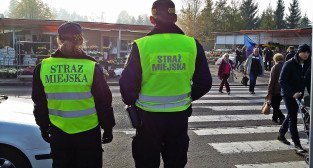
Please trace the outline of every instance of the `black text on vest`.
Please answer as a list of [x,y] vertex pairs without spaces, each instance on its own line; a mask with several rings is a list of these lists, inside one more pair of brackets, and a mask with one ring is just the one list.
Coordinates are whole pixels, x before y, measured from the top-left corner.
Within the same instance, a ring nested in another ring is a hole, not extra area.
[[71,65],[66,64],[64,65],[51,65],[50,68],[50,74],[46,75],[45,76],[45,83],[57,83],[76,82],[80,83],[83,82],[88,82],[87,79],[87,75],[85,74],[83,68],[85,67],[82,65],[75,65],[77,64]]
[[186,70],[186,63],[182,63],[182,57],[179,53],[178,55],[166,56],[157,56],[157,63],[152,64],[152,71],[181,71]]

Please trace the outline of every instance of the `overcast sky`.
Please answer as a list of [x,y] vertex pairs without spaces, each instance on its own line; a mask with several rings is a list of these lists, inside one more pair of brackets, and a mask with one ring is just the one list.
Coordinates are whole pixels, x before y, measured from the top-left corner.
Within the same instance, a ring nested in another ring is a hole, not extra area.
[[[115,23],[115,22],[120,11],[125,10],[131,15],[136,17],[141,14],[146,14],[150,15],[150,10],[152,3],[156,0],[41,0],[46,3],[51,7],[58,9],[62,8],[65,9],[71,13],[75,12],[83,16],[93,17],[95,19],[100,19],[102,11],[104,15],[104,21],[107,22]],[[306,13],[310,20],[313,21],[312,0],[299,0],[300,7],[302,14]],[[259,11],[262,11],[267,8],[269,4],[270,4],[274,10],[276,8],[277,0],[255,0],[259,6]],[[8,10],[10,0],[0,0],[0,13],[3,13]],[[172,0],[176,5],[177,10],[181,9],[183,3],[182,0]],[[283,0],[285,4],[285,12],[287,12],[289,6],[292,0]],[[238,0],[239,3],[242,0]]]

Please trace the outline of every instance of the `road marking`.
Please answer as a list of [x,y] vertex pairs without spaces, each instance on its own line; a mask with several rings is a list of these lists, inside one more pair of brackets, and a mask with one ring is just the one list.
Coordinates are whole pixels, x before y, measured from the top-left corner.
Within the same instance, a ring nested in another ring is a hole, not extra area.
[[260,97],[264,97],[264,99],[267,94],[257,94],[259,93],[253,94],[233,94],[232,91],[230,95],[226,94],[228,93],[220,94],[221,93],[217,94],[213,94],[209,93],[201,97],[204,98],[216,98],[216,97],[220,98],[224,97],[222,98],[227,97],[232,97],[236,98],[237,97],[245,98]]
[[[195,133],[200,136],[205,135],[220,135],[241,134],[248,134],[261,133],[265,133],[278,132],[280,127],[280,125],[273,125],[271,126],[260,126],[242,127],[233,127],[215,128],[208,128],[196,130],[194,130]],[[301,131],[303,131],[303,125],[299,124],[298,126],[298,130]]]
[[[211,146],[219,152],[223,154],[240,153],[258,152],[273,151],[289,150],[294,149],[294,145],[287,145],[277,140],[270,140],[266,141],[248,141],[220,143],[209,143],[210,147]],[[307,143],[308,141],[304,139],[301,139],[301,143],[304,148],[308,148],[309,147]],[[290,139],[288,141],[292,142]]]
[[[262,105],[245,106],[239,105],[241,106],[226,106],[228,105],[222,106],[199,106],[195,105],[194,107],[193,105],[193,108],[210,109],[216,111],[234,111],[251,110],[260,110],[261,112]],[[280,108],[281,110],[285,110],[286,109],[285,105],[281,105]]]
[[[230,93],[249,93],[248,89],[247,88],[246,92],[242,90],[236,90],[232,91],[231,89]],[[258,93],[268,93],[268,91],[266,90],[258,90],[254,92],[257,94]],[[208,94],[212,93],[216,93],[220,94],[222,93],[219,93],[217,89],[216,92],[214,89],[213,91],[209,91]],[[225,92],[224,93],[225,95]]]
[[[246,87],[230,87],[230,91],[235,90],[242,90],[248,92],[249,91],[249,87],[244,88]],[[212,88],[211,88],[210,92],[213,91],[219,91],[220,90],[219,87],[214,87]],[[267,90],[267,87],[266,89],[262,88],[264,89],[260,88],[255,88],[254,91],[258,90],[262,91],[260,90]],[[223,91],[226,91],[225,87],[224,86]]]
[[121,97],[121,94],[119,93],[112,93],[112,97]]
[[230,100],[197,100],[191,103],[195,104],[208,103],[245,103],[249,104],[250,103],[262,103],[266,100],[262,99],[258,99],[244,100],[237,99],[234,99]]
[[294,167],[301,168],[307,168],[308,166],[305,161],[296,161],[292,162],[282,162],[272,163],[256,164],[248,164],[238,165],[234,165],[238,168],[296,168]]
[[[251,114],[247,115],[248,114],[245,114],[241,115],[210,115],[194,116],[190,116],[188,122],[192,123],[193,122],[208,122],[225,121],[247,121],[264,120],[270,120],[272,119],[272,115],[255,114]],[[300,115],[298,115],[298,119],[302,119]]]

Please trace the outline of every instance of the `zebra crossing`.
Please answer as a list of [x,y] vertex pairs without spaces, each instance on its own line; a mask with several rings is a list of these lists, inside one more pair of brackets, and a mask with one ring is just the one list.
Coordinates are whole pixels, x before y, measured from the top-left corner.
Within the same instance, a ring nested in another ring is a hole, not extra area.
[[[221,136],[231,136],[231,135],[244,137],[249,135],[272,134],[278,133],[280,126],[271,122],[272,115],[264,115],[260,113],[264,99],[267,93],[267,87],[260,88],[256,88],[255,95],[248,94],[248,87],[237,86],[239,87],[232,87],[230,95],[218,93],[218,87],[213,87],[211,91],[199,100],[193,102],[193,109],[197,109],[197,111],[204,110],[212,110],[206,114],[202,112],[199,116],[196,111],[189,119],[189,123],[193,123],[200,122],[204,123],[217,122],[216,127],[210,128],[197,128],[191,131],[198,136],[204,137]],[[210,142],[206,144],[215,149],[219,154],[230,157],[235,154],[248,154],[257,156],[258,153],[267,152],[282,152],[294,149],[292,145],[288,146],[280,142],[274,138],[264,140],[264,138],[258,140],[257,138],[251,141],[245,140],[245,138],[241,141],[234,141]],[[277,168],[296,167],[307,167],[306,161],[298,161],[300,160],[288,161],[293,159],[288,158],[286,162],[275,162],[275,160],[264,163],[236,164],[235,167],[240,168],[268,168],[273,167]],[[257,122],[262,121],[267,121],[266,125],[259,125],[239,126],[223,127],[223,123],[228,122],[238,122],[243,123],[249,121],[253,121]],[[307,139],[301,139],[304,148],[308,148]],[[286,108],[282,100],[280,109],[286,114]],[[299,123],[298,128],[299,131],[303,131],[303,126]],[[225,114],[219,115],[218,113],[222,112]],[[299,114],[297,118],[301,118]],[[296,153],[294,158],[297,158]],[[236,115],[232,113],[237,112]]]
[[[247,154],[251,157],[263,156],[262,153],[270,153],[272,152],[284,155],[285,152],[294,150],[293,145],[288,146],[276,140],[280,126],[272,122],[271,123],[272,115],[264,115],[260,113],[264,99],[267,94],[267,87],[256,87],[254,95],[248,93],[248,87],[240,86],[231,86],[231,94],[223,93],[218,93],[218,86],[213,86],[209,93],[205,95],[200,99],[193,102],[193,114],[189,118],[189,135],[193,134],[197,137],[205,139],[214,139],[211,141],[203,141],[203,144],[199,144],[213,149],[218,155],[226,158],[230,158],[234,155]],[[263,158],[260,159],[261,161],[257,161],[258,159],[247,163],[247,161],[243,162],[234,163],[232,167],[243,168],[289,168],[293,167],[302,168],[307,167],[305,161],[294,153],[294,156],[289,156],[284,160],[274,160]],[[302,136],[301,142],[304,148],[308,148],[308,142],[305,136]],[[123,130],[122,132],[128,135],[134,135],[136,130],[130,129],[128,130]],[[282,100],[280,108],[286,115],[286,108]],[[303,126],[299,121],[298,126],[299,132],[303,131]],[[235,141],[230,137],[236,136]],[[287,134],[286,138],[290,137],[288,132]],[[299,114],[298,116],[299,120],[301,117]]]

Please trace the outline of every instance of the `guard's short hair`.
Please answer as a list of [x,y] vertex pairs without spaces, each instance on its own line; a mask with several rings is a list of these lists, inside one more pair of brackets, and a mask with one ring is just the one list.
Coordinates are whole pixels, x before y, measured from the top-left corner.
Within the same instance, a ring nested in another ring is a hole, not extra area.
[[175,4],[170,0],[156,0],[153,4],[151,9],[152,15],[155,19],[160,21],[163,22],[175,22],[176,20],[177,14],[176,16]]

